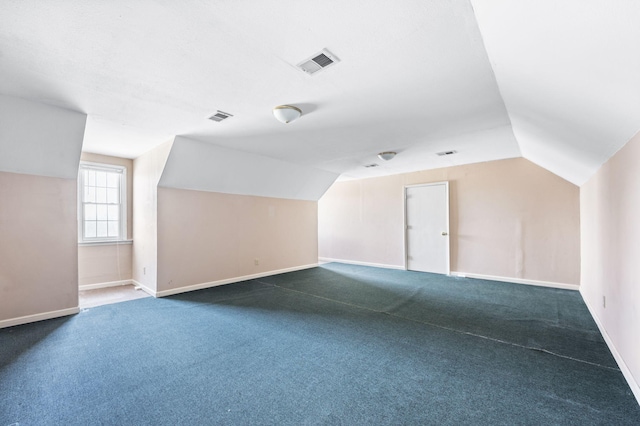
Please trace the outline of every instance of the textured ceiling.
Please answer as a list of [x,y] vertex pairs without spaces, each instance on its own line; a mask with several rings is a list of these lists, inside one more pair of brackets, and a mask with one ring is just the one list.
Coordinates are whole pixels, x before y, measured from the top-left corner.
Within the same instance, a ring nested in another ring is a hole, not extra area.
[[[345,178],[373,176],[513,157],[522,155],[578,185],[640,128],[639,88],[640,60],[634,48],[639,36],[640,2],[626,1],[539,2],[422,0],[393,2],[343,1],[153,1],[149,0],[105,2],[6,0],[0,4],[0,92],[87,113],[84,150],[133,158],[177,135],[231,149],[341,175]],[[326,47],[342,61],[314,76],[307,76],[294,65]],[[279,104],[295,104],[305,112],[299,120],[286,126],[274,120],[270,109]],[[219,109],[235,116],[219,124],[206,119]],[[376,152],[398,150],[398,156],[388,163],[376,159]],[[440,158],[434,153],[452,148],[459,154]],[[379,163],[381,167],[363,168],[369,163]]]

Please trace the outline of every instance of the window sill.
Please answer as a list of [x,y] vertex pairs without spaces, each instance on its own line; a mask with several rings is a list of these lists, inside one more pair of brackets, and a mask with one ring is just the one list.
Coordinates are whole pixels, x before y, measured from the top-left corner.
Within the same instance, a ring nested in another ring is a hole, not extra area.
[[102,241],[79,242],[78,241],[78,246],[93,246],[114,245],[131,245],[133,242],[133,240],[106,240]]

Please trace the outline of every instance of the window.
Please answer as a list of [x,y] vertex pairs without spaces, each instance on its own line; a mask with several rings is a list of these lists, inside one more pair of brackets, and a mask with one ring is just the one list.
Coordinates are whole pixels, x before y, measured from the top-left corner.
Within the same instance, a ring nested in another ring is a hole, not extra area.
[[98,242],[126,240],[126,167],[120,166],[91,163],[81,163],[78,183],[79,187],[78,193],[79,201],[79,229],[78,233],[80,242]]

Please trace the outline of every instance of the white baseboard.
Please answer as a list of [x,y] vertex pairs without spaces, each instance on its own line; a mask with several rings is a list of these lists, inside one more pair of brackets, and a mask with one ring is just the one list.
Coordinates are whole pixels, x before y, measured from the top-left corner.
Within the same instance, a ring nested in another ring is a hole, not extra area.
[[608,333],[586,297],[580,292],[583,300],[600,331],[607,345],[619,367],[623,375],[634,395],[639,405],[640,403],[640,385],[633,375],[631,371],[626,364],[623,358],[617,349]]
[[318,266],[318,263],[299,266],[249,275],[237,277],[221,280],[197,284],[156,292],[155,297],[163,297],[181,293],[203,289],[228,284],[244,281],[280,274],[290,272],[313,268]]
[[72,315],[79,313],[79,307],[73,307],[75,308],[70,308],[59,310],[36,314],[19,317],[0,321],[0,328],[4,328],[34,322],[65,316]]
[[579,291],[579,285],[553,282],[532,280],[526,279],[496,276],[486,275],[452,271],[449,275],[464,278],[480,279],[503,282],[538,286]]
[[99,283],[83,285],[79,285],[79,290],[82,291],[97,289],[104,288],[113,287],[132,284],[134,280],[128,279],[130,280],[124,280],[108,282]]
[[355,265],[375,267],[389,269],[405,270],[404,266],[384,264],[357,261],[340,259],[329,258],[323,257],[319,257],[319,263],[333,263],[331,262],[349,264]]
[[154,297],[158,297],[158,293],[145,285],[135,280],[131,280],[131,282],[134,286],[139,287],[148,294]]

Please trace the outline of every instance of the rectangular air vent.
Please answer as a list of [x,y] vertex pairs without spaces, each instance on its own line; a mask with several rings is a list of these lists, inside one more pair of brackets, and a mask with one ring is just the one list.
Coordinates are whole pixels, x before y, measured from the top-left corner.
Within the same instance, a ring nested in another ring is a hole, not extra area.
[[339,59],[332,54],[327,50],[323,49],[322,51],[312,56],[308,59],[296,65],[301,69],[307,74],[312,75],[340,61]]
[[365,169],[366,168],[378,167],[380,165],[373,163],[372,164],[364,165]]
[[230,117],[234,117],[231,114],[223,112],[224,111],[217,110],[216,114],[208,118],[213,121],[220,122]]
[[445,151],[436,153],[436,155],[441,156],[445,156],[452,155],[457,153],[457,151],[453,150],[449,150],[451,151]]

